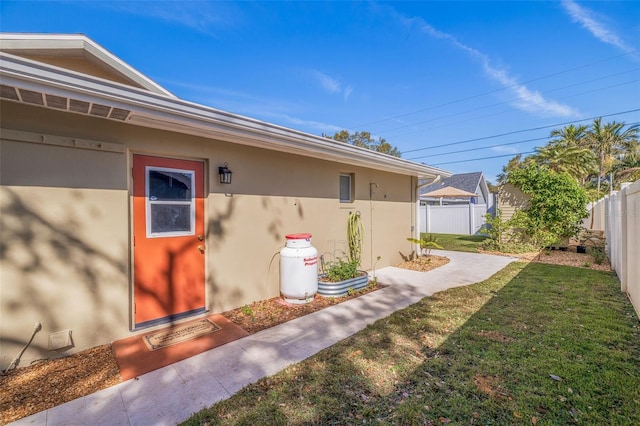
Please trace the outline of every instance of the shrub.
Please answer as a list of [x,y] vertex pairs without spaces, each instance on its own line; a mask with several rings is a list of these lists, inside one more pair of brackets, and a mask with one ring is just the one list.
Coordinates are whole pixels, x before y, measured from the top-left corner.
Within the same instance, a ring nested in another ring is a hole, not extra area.
[[420,246],[420,256],[426,250],[427,256],[430,256],[430,252],[432,248],[440,249],[444,249],[441,245],[437,243],[437,238],[434,234],[430,233],[418,239],[409,237],[407,240]]
[[358,264],[354,261],[350,261],[348,262],[340,259],[330,265],[326,272],[327,279],[332,282],[337,282],[346,280],[351,278],[355,278],[359,273],[357,268]]
[[490,237],[481,244],[484,249],[513,253],[536,251],[548,246],[561,239],[575,236],[580,232],[582,219],[588,216],[586,206],[588,199],[586,191],[575,180],[565,173],[555,173],[543,167],[531,165],[526,167],[509,170],[506,181],[517,187],[525,194],[530,196],[526,209],[517,211],[509,220],[502,220],[500,213],[494,218],[488,215],[483,230]]
[[502,219],[498,209],[498,213],[494,218],[489,214],[485,215],[485,223],[482,228],[481,232],[487,234],[488,238],[483,241],[480,245],[481,248],[491,251],[497,251],[507,253],[519,253],[535,251],[537,247],[526,233],[522,227],[522,217],[517,213],[510,219],[506,221]]
[[507,182],[512,184],[531,197],[527,208],[523,211],[518,219],[520,224],[533,244],[542,247],[550,244],[559,239],[576,236],[580,232],[582,220],[589,216],[586,207],[588,200],[587,192],[569,175],[565,173],[555,173],[543,167],[532,165],[526,167],[509,171]]
[[593,247],[589,250],[596,264],[600,265],[605,262],[607,258],[606,253],[604,249],[604,247],[598,247],[600,246],[596,247]]

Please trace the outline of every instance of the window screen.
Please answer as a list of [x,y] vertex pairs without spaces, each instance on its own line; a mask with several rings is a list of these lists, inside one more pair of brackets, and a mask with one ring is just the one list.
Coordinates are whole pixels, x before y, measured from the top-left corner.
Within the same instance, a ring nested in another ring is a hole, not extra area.
[[349,174],[340,174],[340,203],[348,203],[352,202],[352,176]]

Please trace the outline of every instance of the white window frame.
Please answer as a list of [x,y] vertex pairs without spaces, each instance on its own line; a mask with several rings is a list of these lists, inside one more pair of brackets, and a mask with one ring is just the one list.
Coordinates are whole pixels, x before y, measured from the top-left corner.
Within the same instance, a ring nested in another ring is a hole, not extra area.
[[[147,238],[160,238],[167,237],[190,236],[195,235],[195,220],[196,216],[195,207],[195,171],[190,169],[181,169],[151,166],[145,166],[145,191],[146,213],[146,234]],[[174,200],[170,201],[155,200],[151,200],[150,194],[149,177],[151,171],[161,171],[168,172],[189,174],[191,178],[191,199],[183,201]],[[151,233],[151,206],[154,205],[190,205],[190,231],[159,232]]]
[[[339,199],[340,203],[353,203],[354,199],[353,192],[353,187],[354,175],[351,173],[340,173],[339,178]],[[342,193],[343,177],[348,178],[349,186],[349,199],[342,199]]]

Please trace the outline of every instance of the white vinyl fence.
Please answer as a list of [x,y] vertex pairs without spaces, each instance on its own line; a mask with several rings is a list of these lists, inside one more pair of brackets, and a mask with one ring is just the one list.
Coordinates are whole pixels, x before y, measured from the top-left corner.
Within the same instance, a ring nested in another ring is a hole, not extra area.
[[628,295],[639,317],[640,317],[640,180],[630,184],[623,184],[623,189],[614,192],[588,207],[591,214],[582,224],[588,229],[604,230],[606,239],[606,250],[612,266],[621,281],[621,290]]
[[420,232],[450,234],[473,235],[477,233],[485,222],[485,215],[487,212],[487,204],[461,204],[459,205],[450,205],[436,206],[432,205],[420,206]]

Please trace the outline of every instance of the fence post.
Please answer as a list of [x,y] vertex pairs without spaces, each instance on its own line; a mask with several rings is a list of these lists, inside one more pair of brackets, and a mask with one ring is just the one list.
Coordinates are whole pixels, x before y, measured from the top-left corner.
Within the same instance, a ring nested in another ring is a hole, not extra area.
[[475,210],[474,206],[475,205],[470,202],[469,203],[469,235],[473,235],[475,232],[474,233],[475,223]]
[[629,221],[634,220],[632,215],[628,213],[627,192],[627,188],[631,183],[623,183],[619,192],[621,196],[620,205],[620,215],[621,213],[620,224],[620,262],[621,266],[620,271],[616,271],[621,283],[621,291],[626,294],[628,291],[628,249],[629,251],[628,242],[628,237]]
[[425,231],[426,233],[430,233],[431,232],[430,219],[430,206],[428,203],[426,206],[425,215],[426,213],[425,227],[426,227]]

